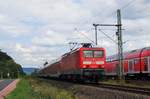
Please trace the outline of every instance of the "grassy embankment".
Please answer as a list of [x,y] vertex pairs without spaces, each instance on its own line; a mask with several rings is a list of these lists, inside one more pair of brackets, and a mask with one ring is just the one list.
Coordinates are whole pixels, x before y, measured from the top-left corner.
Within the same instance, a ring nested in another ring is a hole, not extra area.
[[75,99],[75,98],[72,93],[69,92],[63,89],[62,89],[55,87],[48,83],[41,80],[33,79],[29,78],[31,79],[23,79],[18,83],[17,87],[11,94],[6,97],[6,99]]

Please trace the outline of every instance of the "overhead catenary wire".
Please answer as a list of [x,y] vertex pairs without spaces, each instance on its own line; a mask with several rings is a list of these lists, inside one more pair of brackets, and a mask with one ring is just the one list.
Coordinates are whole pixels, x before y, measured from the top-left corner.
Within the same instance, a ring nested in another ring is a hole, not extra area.
[[[126,4],[121,7],[119,9],[123,10],[129,7],[132,4],[138,0],[131,0],[126,3]],[[85,34],[81,33],[83,36],[86,37],[86,39],[87,39],[93,43],[94,41],[90,39],[88,36],[86,36]],[[112,16],[113,14],[116,13],[116,11],[114,11],[108,15],[107,17]],[[114,40],[113,39],[111,39],[114,42]],[[104,35],[107,36],[105,35],[106,33],[105,34],[103,33]],[[111,37],[109,37],[110,39]],[[102,23],[102,22],[101,23]],[[102,30],[102,29],[101,30]],[[102,31],[101,31],[102,32]],[[108,36],[108,35],[107,35]]]
[[[136,1],[138,0],[132,0],[130,1],[118,9],[123,10],[130,6],[130,5]],[[115,11],[111,12],[110,15],[109,13],[107,17],[111,16],[117,12]]]
[[95,42],[89,38],[89,37],[84,34],[85,33],[80,32],[81,34],[82,35],[87,38],[87,39],[93,43]]
[[[149,6],[148,7],[146,6],[146,7],[144,7],[143,9],[139,9],[139,10],[134,12],[135,14],[134,15],[135,15],[137,12],[140,16],[139,17],[149,17],[150,16],[150,14],[147,15],[141,16],[142,15],[141,13],[143,13],[146,9],[149,9]],[[121,8],[122,11],[133,3],[138,0],[132,0]],[[148,13],[149,11],[147,11]],[[139,14],[140,13],[140,14]]]
[[[126,3],[126,4],[119,8],[121,10],[125,9],[138,0],[130,0],[130,1]],[[116,14],[116,11],[112,11],[109,15],[109,12],[107,16],[106,14],[107,17],[113,16],[111,15]],[[102,23],[106,20],[102,20],[101,23]],[[86,23],[89,22],[88,20]],[[90,24],[92,23],[87,23]]]
[[78,30],[77,29],[76,27],[75,30],[76,31],[78,32],[82,35],[88,40],[94,44],[94,41],[89,38],[88,36]]
[[149,6],[147,7],[148,6],[144,7],[144,8],[137,11],[137,13],[140,13],[147,10],[148,9],[149,11],[150,7]]
[[[127,8],[132,4],[138,0],[131,0],[124,5],[120,7],[118,7],[118,9],[123,10]],[[106,14],[107,17],[113,16],[111,15],[116,14],[116,11],[112,11],[109,15],[109,12],[107,16]],[[101,23],[105,22],[103,21],[105,20],[101,21]]]
[[[137,0],[130,0],[130,1],[120,8],[118,8],[122,10],[128,7]],[[100,29],[98,30],[102,33],[112,41],[116,43],[118,43],[114,40],[104,32]],[[115,13],[117,12],[115,11],[110,14],[111,15]]]
[[136,1],[137,0],[132,0],[130,1],[126,4],[120,8],[122,10],[126,8],[132,4],[132,3]]
[[149,15],[141,16],[142,17],[146,17],[144,18],[150,17],[150,13]]
[[118,43],[108,35],[103,31],[100,29],[98,29],[99,31],[112,41],[116,44]]

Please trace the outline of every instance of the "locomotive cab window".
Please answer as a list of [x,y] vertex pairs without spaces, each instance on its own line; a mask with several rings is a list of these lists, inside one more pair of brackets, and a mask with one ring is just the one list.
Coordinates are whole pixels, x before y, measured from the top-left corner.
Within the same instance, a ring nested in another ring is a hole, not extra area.
[[85,58],[90,57],[88,58],[93,57],[93,51],[83,51],[84,56]]
[[103,57],[104,56],[104,52],[102,51],[94,51],[94,57],[96,58]]
[[104,51],[100,50],[85,50],[84,52],[83,50],[84,57],[87,58],[94,58],[92,57],[96,58],[99,58],[104,56]]

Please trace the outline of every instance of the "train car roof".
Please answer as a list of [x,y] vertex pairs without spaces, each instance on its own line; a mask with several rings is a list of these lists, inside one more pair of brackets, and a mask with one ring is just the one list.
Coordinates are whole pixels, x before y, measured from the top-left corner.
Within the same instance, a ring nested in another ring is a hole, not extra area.
[[92,50],[97,49],[105,49],[102,47],[96,47],[88,48],[82,47],[79,49],[84,49],[82,50],[87,49],[94,49]]
[[144,47],[144,48],[133,50],[128,53],[127,53],[126,57],[127,59],[134,58],[142,57],[144,53],[145,54],[149,54],[147,53],[148,49],[150,52],[150,47]]
[[66,53],[61,56],[62,58],[68,55],[69,54],[73,53],[79,50],[92,49],[105,49],[102,47],[89,47],[91,48],[83,47],[79,47],[81,48],[77,48],[71,51]]
[[[144,48],[138,49],[126,52],[123,53],[123,59],[127,59],[139,57],[139,56],[141,53],[142,52],[148,50],[150,50],[150,47],[146,47]],[[118,56],[118,54],[113,54],[115,55],[108,56],[106,59],[106,61],[115,61],[119,59]]]

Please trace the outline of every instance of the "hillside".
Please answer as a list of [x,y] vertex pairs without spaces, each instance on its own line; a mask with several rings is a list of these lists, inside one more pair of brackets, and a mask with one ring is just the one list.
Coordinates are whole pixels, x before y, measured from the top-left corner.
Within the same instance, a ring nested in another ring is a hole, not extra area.
[[36,68],[23,68],[23,71],[28,75],[29,75],[35,71],[36,70],[38,69]]
[[23,70],[20,64],[18,64],[12,59],[14,58],[12,58],[8,55],[6,54],[8,53],[5,53],[0,50],[0,78],[15,78],[19,76],[17,75],[23,75],[23,73],[24,75]]

